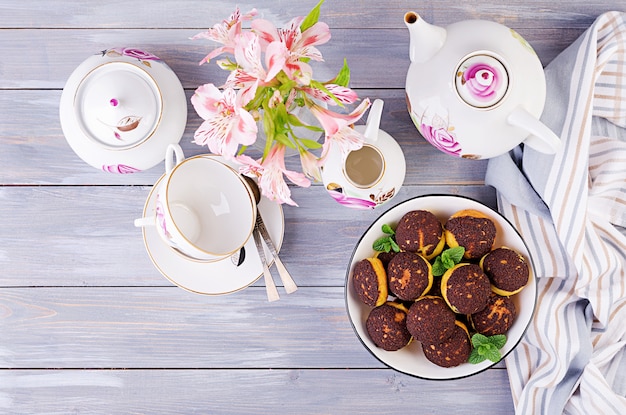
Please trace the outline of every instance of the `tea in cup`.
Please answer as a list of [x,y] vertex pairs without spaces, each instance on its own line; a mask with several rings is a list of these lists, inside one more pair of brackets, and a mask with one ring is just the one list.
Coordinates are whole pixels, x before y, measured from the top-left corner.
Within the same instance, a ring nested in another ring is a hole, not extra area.
[[360,149],[352,151],[347,155],[344,165],[344,170],[346,177],[354,186],[362,188],[367,188],[375,185],[382,177],[385,167],[385,161],[379,150],[375,147],[369,144],[364,144]]
[[168,147],[166,157],[166,175],[156,191],[156,200],[155,215],[135,220],[135,226],[157,226],[158,233],[165,242],[185,255],[194,259],[209,261],[221,260],[237,252],[250,238],[256,220],[257,206],[248,186],[238,172],[215,157],[206,154],[185,159],[179,144],[173,144]]

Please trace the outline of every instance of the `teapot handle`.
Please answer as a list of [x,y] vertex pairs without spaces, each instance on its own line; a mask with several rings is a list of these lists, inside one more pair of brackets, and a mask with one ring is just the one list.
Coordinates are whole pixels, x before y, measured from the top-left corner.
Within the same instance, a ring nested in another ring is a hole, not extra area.
[[524,141],[525,144],[541,153],[550,154],[556,153],[560,146],[560,138],[549,128],[538,119],[521,106],[519,106],[508,115],[507,122],[511,125],[518,127],[531,133]]
[[380,99],[376,99],[370,108],[365,128],[364,135],[367,141],[372,142],[376,141],[378,137],[378,132],[382,115],[383,108],[384,102]]

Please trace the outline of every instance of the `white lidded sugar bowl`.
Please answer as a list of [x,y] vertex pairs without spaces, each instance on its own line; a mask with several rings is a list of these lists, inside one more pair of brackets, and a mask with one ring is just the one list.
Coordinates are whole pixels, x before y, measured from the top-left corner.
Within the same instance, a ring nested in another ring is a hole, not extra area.
[[165,62],[151,53],[135,48],[120,47],[107,49],[89,57],[78,66],[69,77],[63,90],[60,103],[60,117],[62,129],[69,145],[79,157],[92,166],[109,173],[131,173],[149,169],[162,161],[168,145],[179,142],[183,134],[187,119],[187,101],[184,90],[177,76]]

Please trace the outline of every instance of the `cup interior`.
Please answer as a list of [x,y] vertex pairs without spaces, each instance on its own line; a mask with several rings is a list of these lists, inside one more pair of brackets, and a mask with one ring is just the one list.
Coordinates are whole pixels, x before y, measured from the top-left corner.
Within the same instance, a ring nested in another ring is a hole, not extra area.
[[351,183],[357,187],[364,188],[372,186],[380,180],[383,174],[385,167],[385,161],[379,150],[375,147],[365,143],[360,149],[352,151],[347,155],[344,164],[344,174]]
[[173,169],[166,184],[165,202],[172,218],[173,225],[188,243],[204,253],[217,256],[225,256],[233,253],[246,243],[250,236],[256,219],[256,204],[238,172],[213,157],[198,156],[184,160]]

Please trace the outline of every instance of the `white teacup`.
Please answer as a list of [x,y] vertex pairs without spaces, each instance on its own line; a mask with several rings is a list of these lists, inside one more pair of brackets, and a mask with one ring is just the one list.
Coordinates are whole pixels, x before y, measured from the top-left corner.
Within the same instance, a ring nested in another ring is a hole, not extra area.
[[135,226],[157,226],[158,233],[166,243],[191,258],[206,261],[220,260],[237,252],[250,238],[255,223],[257,211],[256,203],[247,184],[238,172],[215,157],[205,155],[201,155],[185,159],[182,150],[178,144],[171,144],[166,151],[166,175],[157,189],[155,215],[135,220]]
[[406,164],[402,150],[396,141],[387,133],[379,128],[383,105],[383,101],[377,98],[370,109],[366,125],[358,125],[354,128],[365,136],[365,140],[362,147],[347,154],[343,154],[338,146],[332,146],[322,170],[322,179],[327,192],[339,203],[350,208],[365,209],[374,208],[386,203],[396,195],[401,187],[405,178]]

